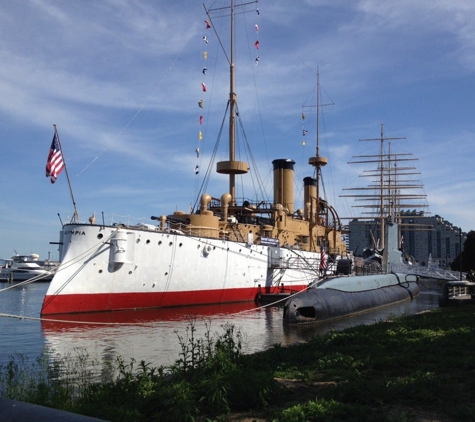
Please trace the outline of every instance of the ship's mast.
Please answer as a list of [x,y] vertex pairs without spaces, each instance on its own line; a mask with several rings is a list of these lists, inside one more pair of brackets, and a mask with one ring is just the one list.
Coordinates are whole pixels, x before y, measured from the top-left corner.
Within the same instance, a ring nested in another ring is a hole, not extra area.
[[[318,217],[321,211],[320,208],[320,192],[321,172],[321,168],[325,166],[328,162],[328,159],[326,157],[320,156],[319,134],[320,118],[320,110],[323,106],[330,105],[330,104],[321,105],[320,84],[319,69],[317,66],[317,79],[316,100],[317,104],[316,107],[316,152],[314,157],[310,157],[308,163],[314,167],[315,167],[316,181],[316,204],[315,215],[316,219],[314,223],[318,222]],[[310,227],[310,238],[312,238],[312,224]]]
[[317,80],[316,99],[317,103],[316,118],[316,156],[319,156],[319,148],[320,150],[319,143],[319,135],[320,121],[319,123],[320,115],[320,82],[319,73],[319,69],[317,66]]
[[320,159],[314,163],[316,170],[316,178],[317,188],[316,192],[317,196],[316,201],[316,214],[318,217],[320,210],[320,200],[319,202],[320,194],[320,186],[321,172],[321,168],[327,164],[327,159],[321,159],[325,157],[320,157],[319,135],[320,123],[320,84],[319,69],[317,66],[317,80],[316,99],[317,103],[316,118],[316,157]]
[[[385,124],[381,123],[380,151],[380,211],[380,219],[381,241],[381,246],[385,248],[385,221],[384,216],[385,218],[384,207],[385,203],[384,202],[384,139],[385,141],[384,134],[384,125]],[[388,192],[390,192],[390,186],[388,186]]]
[[[366,170],[362,176],[374,178],[374,183],[365,188],[364,187],[354,188],[347,188],[343,191],[372,191],[376,193],[372,194],[351,194],[339,195],[342,197],[349,197],[356,198],[357,201],[371,201],[374,205],[370,204],[364,205],[355,205],[355,207],[372,208],[375,212],[366,212],[365,214],[370,215],[379,221],[380,231],[380,247],[385,247],[385,221],[387,217],[398,219],[397,213],[404,207],[418,208],[427,207],[424,203],[412,202],[425,198],[426,194],[406,192],[418,189],[422,189],[422,185],[411,180],[401,178],[417,174],[414,167],[402,167],[397,165],[403,162],[416,161],[412,154],[404,153],[395,154],[391,151],[391,140],[402,140],[406,138],[402,137],[394,137],[390,138],[385,136],[384,127],[384,123],[381,123],[381,133],[379,138],[374,138],[362,139],[359,141],[380,141],[380,147],[379,154],[356,156],[352,157],[360,160],[348,162],[351,164],[372,163],[377,164],[377,170]],[[389,141],[387,153],[385,150],[385,141]],[[360,218],[362,217],[352,217],[348,219]]]
[[[231,0],[231,16],[230,29],[231,33],[230,42],[230,95],[229,99],[230,105],[229,130],[229,161],[234,163],[235,159],[236,126],[235,117],[236,96],[235,91],[235,68],[234,64],[235,60],[234,42],[235,44],[234,33],[234,0]],[[231,172],[229,174],[229,188],[232,198],[233,205],[235,205],[235,174]]]
[[[230,113],[229,118],[229,160],[218,162],[216,168],[218,173],[229,175],[229,192],[231,195],[231,206],[236,206],[236,198],[235,175],[244,174],[249,171],[249,165],[245,162],[236,160],[236,119],[237,97],[235,90],[235,26],[234,22],[235,12],[235,8],[247,6],[258,2],[256,1],[235,5],[234,0],[231,0],[231,4],[229,8],[230,12],[230,54],[228,59],[230,70],[229,106]],[[222,11],[224,8],[214,9],[208,9],[203,5],[208,16],[212,24],[211,13],[217,10]]]

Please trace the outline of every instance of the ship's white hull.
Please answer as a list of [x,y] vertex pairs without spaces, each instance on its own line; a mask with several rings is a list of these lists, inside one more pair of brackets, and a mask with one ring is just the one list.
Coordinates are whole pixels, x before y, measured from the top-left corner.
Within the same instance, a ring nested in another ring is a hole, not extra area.
[[128,228],[94,225],[69,224],[61,233],[61,264],[47,291],[42,308],[42,315],[132,309],[253,301],[259,292],[270,292],[284,289],[294,291],[302,290],[315,278],[320,255],[298,250],[237,242],[221,239],[188,236],[183,234],[138,228]]

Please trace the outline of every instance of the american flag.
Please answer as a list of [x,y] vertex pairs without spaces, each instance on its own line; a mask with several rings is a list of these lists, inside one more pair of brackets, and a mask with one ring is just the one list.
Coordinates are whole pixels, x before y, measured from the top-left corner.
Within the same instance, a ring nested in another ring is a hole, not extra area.
[[326,270],[327,266],[327,259],[324,246],[322,244],[321,247],[321,254],[319,270],[322,271]]
[[64,164],[62,154],[59,143],[57,132],[55,132],[51,145],[47,161],[46,168],[46,177],[50,177],[51,183],[55,183],[57,178],[64,168]]

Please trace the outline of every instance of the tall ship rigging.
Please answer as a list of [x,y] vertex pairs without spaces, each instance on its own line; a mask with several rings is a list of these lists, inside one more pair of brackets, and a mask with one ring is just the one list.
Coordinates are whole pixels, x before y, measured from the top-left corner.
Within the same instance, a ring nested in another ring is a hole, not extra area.
[[228,190],[215,196],[200,190],[193,209],[188,212],[176,211],[168,215],[152,216],[150,224],[128,225],[110,225],[92,219],[89,224],[74,221],[64,224],[60,232],[59,250],[61,263],[46,293],[42,307],[42,315],[211,304],[253,301],[262,293],[285,292],[291,293],[303,290],[318,276],[321,257],[321,248],[325,248],[327,257],[333,262],[346,255],[346,247],[342,239],[342,225],[335,209],[320,197],[319,189],[321,169],[328,161],[319,154],[318,135],[315,155],[308,159],[313,174],[303,179],[304,201],[301,208],[296,209],[294,199],[294,161],[289,158],[273,159],[273,199],[258,198],[252,193],[252,199],[236,197],[236,178],[247,175],[251,168],[248,163],[238,159],[236,152],[236,126],[242,120],[237,108],[234,37],[236,15],[258,10],[256,1],[238,4],[232,0],[226,8],[205,9],[207,28],[214,29],[214,18],[225,16],[229,18],[230,32],[230,49],[226,56],[229,66],[230,86],[227,104],[229,131],[229,159],[216,162],[215,172],[229,176]]
[[[360,249],[359,254],[366,258],[382,256],[385,242],[387,221],[393,221],[399,225],[397,244],[402,251],[403,242],[400,229],[424,229],[415,222],[410,228],[404,218],[405,210],[418,210],[419,216],[424,216],[427,212],[428,205],[427,200],[420,177],[420,173],[414,165],[417,160],[410,152],[396,152],[393,147],[394,142],[406,139],[402,137],[386,137],[384,123],[381,123],[380,137],[374,138],[361,139],[360,142],[372,142],[379,143],[379,149],[373,153],[361,155],[355,155],[349,164],[354,165],[364,164],[368,168],[359,175],[371,181],[364,186],[345,188],[342,197],[355,199],[353,208],[361,210],[358,216],[351,217],[350,228],[356,233],[358,226],[365,225],[365,235],[367,243],[364,250]],[[354,249],[354,254],[358,256],[358,245]],[[391,268],[383,268],[384,272]],[[353,239],[357,238],[356,234]]]

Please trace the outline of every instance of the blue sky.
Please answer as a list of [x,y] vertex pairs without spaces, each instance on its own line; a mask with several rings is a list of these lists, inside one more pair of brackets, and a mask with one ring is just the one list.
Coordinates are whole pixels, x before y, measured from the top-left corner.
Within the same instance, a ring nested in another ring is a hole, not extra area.
[[[53,186],[45,176],[44,166],[53,134],[53,123],[57,125],[80,218],[86,222],[90,215],[107,222],[150,222],[150,217],[187,209],[194,204],[223,115],[227,99],[228,67],[213,31],[205,29],[202,1],[103,0],[67,2],[56,0],[6,0],[0,8],[0,134],[2,149],[0,209],[0,258],[37,252],[43,258],[57,259],[57,247],[48,243],[57,241],[61,218],[64,223],[74,212],[64,171]],[[259,15],[253,12],[237,16],[236,81],[240,115],[268,196],[272,198],[271,160],[290,157],[296,161],[296,182],[313,173],[306,160],[315,152],[315,116],[306,114],[306,146],[302,145],[302,106],[315,104],[316,71],[319,67],[323,103],[335,103],[324,111],[321,124],[321,152],[330,162],[323,170],[326,197],[342,217],[357,215],[348,200],[339,197],[363,169],[346,165],[353,155],[377,149],[377,144],[360,143],[358,139],[379,137],[381,121],[388,137],[406,137],[397,143],[398,150],[415,154],[431,215],[437,214],[466,231],[475,229],[473,217],[475,176],[472,168],[475,155],[475,4],[472,0],[444,1],[337,0],[275,1],[259,1]],[[207,191],[217,198],[227,191],[227,179],[214,173]],[[215,19],[218,32],[224,31],[227,20]],[[218,150],[218,160],[227,159],[226,152]],[[196,103],[203,98],[206,107],[201,111]],[[198,159],[194,151],[199,145],[202,153]],[[226,4],[220,0],[209,6],[217,7]],[[201,82],[206,82],[207,92],[201,92]],[[199,126],[199,115],[204,114],[204,125]],[[198,176],[193,170],[197,164],[202,168]],[[203,131],[203,141],[198,141],[198,131]],[[302,200],[296,187],[296,202]],[[253,45],[259,39],[259,50]],[[206,49],[208,60],[202,58]]]

